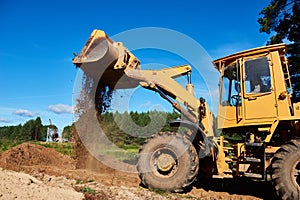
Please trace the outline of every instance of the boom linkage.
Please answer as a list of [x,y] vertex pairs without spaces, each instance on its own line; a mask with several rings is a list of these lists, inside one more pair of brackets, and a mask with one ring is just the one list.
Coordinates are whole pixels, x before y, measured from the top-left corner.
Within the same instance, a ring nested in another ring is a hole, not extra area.
[[[191,72],[191,66],[187,65],[179,66],[158,70],[137,70],[129,69],[125,70],[125,73],[128,77],[139,80],[142,87],[152,90],[158,93],[163,98],[169,102],[174,108],[180,112],[192,122],[197,124],[198,120],[198,110],[200,103],[195,97],[174,80],[174,78],[186,75]],[[187,109],[183,108],[179,103],[175,102],[177,101],[186,106]]]

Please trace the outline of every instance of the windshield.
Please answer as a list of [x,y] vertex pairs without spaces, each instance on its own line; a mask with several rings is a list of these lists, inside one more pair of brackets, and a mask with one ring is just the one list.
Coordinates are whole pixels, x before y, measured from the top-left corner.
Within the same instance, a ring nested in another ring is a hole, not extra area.
[[240,80],[240,75],[238,62],[234,62],[224,68],[224,74],[222,78],[222,87],[221,100],[220,102],[222,106],[240,106],[241,104],[240,91],[241,93]]

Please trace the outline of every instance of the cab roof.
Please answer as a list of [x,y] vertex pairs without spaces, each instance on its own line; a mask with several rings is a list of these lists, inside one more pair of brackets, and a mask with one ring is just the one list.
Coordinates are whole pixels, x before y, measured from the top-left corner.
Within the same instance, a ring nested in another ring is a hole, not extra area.
[[281,55],[285,54],[287,46],[283,43],[280,44],[270,45],[251,49],[243,51],[230,55],[214,60],[213,63],[215,67],[218,71],[221,71],[222,64],[224,64],[226,65],[234,61],[239,58],[244,57],[250,56],[263,53],[267,53],[273,51],[279,51],[280,55]]

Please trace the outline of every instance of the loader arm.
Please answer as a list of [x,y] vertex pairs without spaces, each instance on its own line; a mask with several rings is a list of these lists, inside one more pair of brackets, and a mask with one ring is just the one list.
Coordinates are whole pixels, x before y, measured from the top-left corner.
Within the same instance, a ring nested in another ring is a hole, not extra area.
[[[160,96],[168,101],[172,106],[186,117],[190,121],[198,126],[201,125],[207,135],[213,136],[213,122],[212,113],[209,108],[207,103],[202,99],[201,101],[194,96],[193,86],[190,82],[190,76],[192,69],[192,67],[188,65],[179,66],[157,70],[141,70],[139,60],[120,42],[113,42],[102,30],[94,30],[79,55],[78,55],[73,59],[73,63],[91,76],[98,78],[105,84],[115,89],[134,88],[140,85],[144,88],[155,91],[160,94]],[[186,89],[173,79],[184,75],[188,75],[188,82]]]
[[[159,92],[160,95],[166,95],[186,106],[187,110],[193,115],[191,116],[186,116],[195,123],[197,122],[198,114],[198,109],[200,104],[198,99],[197,99],[189,92],[182,87],[179,83],[174,80],[174,78],[184,75],[191,72],[191,67],[187,65],[183,65],[185,66],[180,66],[176,67],[163,69],[159,70],[140,70],[126,69],[125,72],[128,77],[135,79],[140,80],[140,85],[145,88]],[[172,105],[177,109],[179,105]]]
[[[192,83],[188,83],[186,89],[181,86],[174,78],[190,74],[192,70],[191,66],[187,65],[182,65],[184,66],[179,66],[157,70],[137,70],[129,68],[125,69],[125,74],[129,77],[140,81],[140,85],[145,88],[152,90],[159,93],[161,97],[167,100],[172,106],[186,117],[192,122],[196,124],[201,123],[201,127],[203,127],[206,135],[213,136],[213,122],[212,113],[209,108],[208,104],[202,99],[202,101],[199,100],[194,96],[193,91],[189,90],[188,87],[193,87]],[[184,107],[180,106],[184,104]]]

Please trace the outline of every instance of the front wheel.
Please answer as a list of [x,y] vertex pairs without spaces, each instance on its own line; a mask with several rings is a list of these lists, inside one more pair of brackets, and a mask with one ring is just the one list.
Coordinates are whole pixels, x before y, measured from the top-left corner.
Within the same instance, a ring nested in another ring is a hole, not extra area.
[[190,141],[184,136],[177,133],[171,133],[160,133],[156,134],[149,139],[142,147],[140,151],[138,160],[137,169],[142,182],[145,186],[151,189],[159,189],[172,192],[181,192],[185,190],[192,184],[196,177],[198,172],[199,166],[199,159],[196,151],[194,147]]
[[272,178],[275,188],[277,194],[280,198],[285,200],[288,199],[300,199],[300,140],[292,140],[287,143],[283,145],[276,153],[272,161]]

